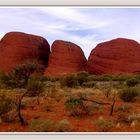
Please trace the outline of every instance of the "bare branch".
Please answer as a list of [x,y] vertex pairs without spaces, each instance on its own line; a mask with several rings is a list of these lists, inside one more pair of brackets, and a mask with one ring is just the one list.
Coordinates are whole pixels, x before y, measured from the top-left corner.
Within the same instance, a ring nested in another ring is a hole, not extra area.
[[105,103],[106,102],[101,102],[89,99],[84,98],[80,98],[81,100],[93,102],[97,104],[104,105],[110,105],[112,104],[107,102]]

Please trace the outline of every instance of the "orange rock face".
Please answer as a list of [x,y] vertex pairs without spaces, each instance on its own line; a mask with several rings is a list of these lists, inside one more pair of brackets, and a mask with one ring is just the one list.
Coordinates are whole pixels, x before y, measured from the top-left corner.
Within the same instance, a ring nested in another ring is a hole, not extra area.
[[133,40],[121,38],[119,38],[113,40],[98,44],[92,51],[89,57],[88,62],[88,70],[90,73],[99,74],[113,74],[117,75],[122,74],[132,74],[139,73],[140,71],[140,44]]
[[34,61],[38,62],[38,63],[46,66],[48,62],[48,58],[50,53],[50,47],[47,41],[43,38],[39,36],[32,35],[19,32],[9,32],[1,39],[0,44],[0,71],[4,71],[6,72],[12,70],[15,66],[19,64],[24,63],[27,61]]
[[75,44],[74,44],[70,42],[58,40],[56,42],[55,40],[53,44],[52,45],[52,51],[49,58],[48,67],[45,72],[45,75],[51,75],[56,76],[63,75],[67,74],[74,73],[85,70],[85,68],[87,61],[81,48]]

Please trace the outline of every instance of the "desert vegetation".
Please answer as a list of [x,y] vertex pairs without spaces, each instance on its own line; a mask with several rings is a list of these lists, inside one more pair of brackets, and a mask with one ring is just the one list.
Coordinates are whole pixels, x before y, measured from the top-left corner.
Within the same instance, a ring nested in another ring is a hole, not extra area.
[[0,131],[20,131],[43,132],[104,132],[139,131],[140,129],[140,78],[139,74],[131,76],[123,75],[116,76],[112,75],[96,75],[90,74],[84,71],[63,76],[56,77],[52,76],[43,76],[42,70],[39,65],[37,65],[34,63],[24,63],[14,68],[11,72],[7,73],[0,73]]

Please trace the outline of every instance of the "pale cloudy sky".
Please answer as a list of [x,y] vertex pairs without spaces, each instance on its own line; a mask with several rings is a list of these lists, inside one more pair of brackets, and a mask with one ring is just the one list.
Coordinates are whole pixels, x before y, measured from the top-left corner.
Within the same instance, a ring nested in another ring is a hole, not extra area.
[[10,31],[19,31],[42,36],[47,39],[50,45],[51,45],[53,41],[59,39],[63,40],[70,41],[80,46],[83,50],[87,58],[92,50],[98,43],[116,38],[120,37],[133,39],[140,42],[140,8],[79,8],[57,7],[53,7],[19,8],[4,8],[0,7],[0,38],[6,33]]

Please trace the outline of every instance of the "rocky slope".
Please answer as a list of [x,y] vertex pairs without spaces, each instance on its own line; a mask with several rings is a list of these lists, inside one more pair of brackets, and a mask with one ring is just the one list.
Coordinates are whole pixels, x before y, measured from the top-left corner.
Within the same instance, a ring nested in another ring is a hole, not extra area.
[[28,34],[20,32],[9,32],[1,39],[0,44],[0,71],[4,71],[6,72],[12,70],[15,66],[19,64],[24,63],[27,61],[34,61],[45,66],[47,66],[49,54],[50,54],[50,47],[46,39],[43,38],[39,36]]
[[99,44],[92,50],[88,59],[88,70],[90,73],[99,74],[113,74],[117,75],[122,74],[132,74],[139,73],[140,71],[140,44],[137,42],[133,40],[121,38],[118,38],[116,39],[102,43]]
[[70,42],[60,40],[56,40],[52,45],[51,50],[52,51],[49,58],[48,67],[45,72],[45,75],[55,75],[55,76],[59,75],[63,75],[67,74],[74,73],[85,70],[87,61],[81,48],[75,44]]

